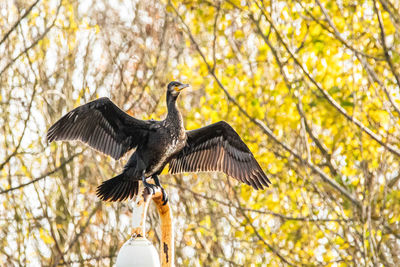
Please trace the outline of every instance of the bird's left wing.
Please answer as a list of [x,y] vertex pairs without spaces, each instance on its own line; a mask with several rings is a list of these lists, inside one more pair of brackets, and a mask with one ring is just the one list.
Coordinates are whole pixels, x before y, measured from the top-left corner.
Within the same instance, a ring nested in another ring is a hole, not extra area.
[[256,189],[261,189],[269,184],[270,182],[251,152],[233,128],[227,122],[221,121],[205,127],[187,132],[187,144],[182,151],[175,156],[170,162],[169,172],[173,174],[175,173],[188,172],[217,171],[223,172],[232,177],[240,181],[252,186]]
[[132,117],[117,107],[109,98],[103,97],[76,108],[65,115],[53,125],[49,128],[46,139],[50,142],[54,140],[79,140],[104,153],[111,156],[115,159],[119,159],[123,155],[129,150],[134,148],[140,143],[144,141],[148,133],[154,125],[151,121],[143,121]]

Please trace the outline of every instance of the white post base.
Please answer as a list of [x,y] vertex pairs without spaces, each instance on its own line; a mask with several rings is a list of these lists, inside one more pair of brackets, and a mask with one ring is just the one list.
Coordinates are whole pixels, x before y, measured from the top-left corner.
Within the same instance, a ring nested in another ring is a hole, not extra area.
[[116,262],[116,267],[160,267],[160,263],[159,256],[155,248],[150,241],[141,237],[136,238],[131,238],[123,245],[118,254]]

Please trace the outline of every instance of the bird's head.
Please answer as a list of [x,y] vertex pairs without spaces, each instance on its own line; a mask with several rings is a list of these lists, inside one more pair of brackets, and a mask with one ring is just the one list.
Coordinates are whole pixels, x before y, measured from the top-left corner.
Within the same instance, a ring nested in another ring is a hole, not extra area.
[[167,89],[168,93],[175,97],[177,97],[183,89],[189,86],[189,84],[184,84],[180,82],[176,81],[173,81],[168,84]]

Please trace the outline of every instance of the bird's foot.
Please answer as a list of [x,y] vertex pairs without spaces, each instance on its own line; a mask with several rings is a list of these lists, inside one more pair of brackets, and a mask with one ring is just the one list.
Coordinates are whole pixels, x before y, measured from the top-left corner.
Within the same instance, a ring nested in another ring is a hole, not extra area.
[[154,193],[155,195],[155,190],[157,186],[153,184],[152,184],[145,182],[147,183],[144,183],[145,188],[148,190],[148,193],[153,195]]
[[163,204],[161,205],[166,205],[168,201],[168,195],[165,190],[161,185],[159,180],[158,175],[153,175],[152,177],[154,181],[156,186],[158,186],[161,190],[162,194],[162,198]]
[[142,179],[143,184],[146,189],[147,189],[148,193],[153,195],[155,192],[155,188],[158,187],[154,184],[149,183],[144,179]]
[[162,194],[162,198],[163,204],[162,204],[163,206],[166,205],[169,199],[168,200],[168,195],[163,187],[160,186]]

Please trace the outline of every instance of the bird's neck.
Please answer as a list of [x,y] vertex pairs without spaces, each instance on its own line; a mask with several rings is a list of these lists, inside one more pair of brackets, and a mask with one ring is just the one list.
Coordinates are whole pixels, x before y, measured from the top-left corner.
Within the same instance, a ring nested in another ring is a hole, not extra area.
[[181,115],[178,109],[176,102],[177,97],[175,97],[169,94],[167,94],[167,106],[168,112],[167,117],[166,119],[180,124],[183,120]]

